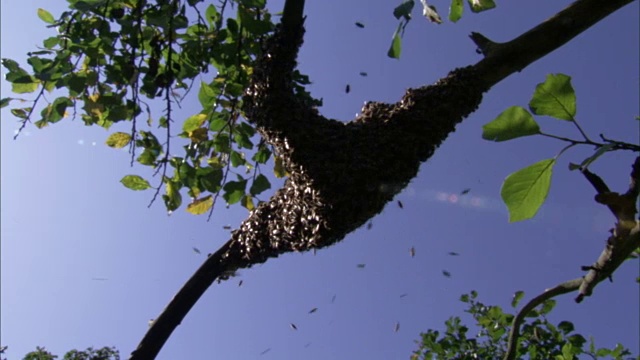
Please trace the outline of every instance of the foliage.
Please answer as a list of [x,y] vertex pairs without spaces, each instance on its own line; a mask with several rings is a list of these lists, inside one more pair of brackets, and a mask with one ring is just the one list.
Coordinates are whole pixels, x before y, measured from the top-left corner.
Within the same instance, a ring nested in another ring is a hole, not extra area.
[[[96,350],[90,347],[83,351],[73,350],[67,352],[62,359],[67,360],[120,360],[119,352],[115,348],[105,347]],[[52,354],[43,347],[37,347],[36,351],[32,351],[24,356],[22,360],[52,360],[58,358],[58,356]],[[0,354],[4,354],[7,349],[7,346],[0,348]]]
[[[415,0],[403,0],[400,5],[394,8],[393,15],[399,22],[392,38],[392,42],[387,54],[387,57],[399,59],[401,54],[402,40],[406,28],[412,17],[412,12],[415,6]],[[426,0],[420,0],[423,9],[422,14],[428,21],[438,24],[443,24],[442,19],[434,5],[429,5]],[[456,22],[462,17],[464,6],[464,0],[451,0],[449,8],[449,21]],[[476,13],[492,9],[496,6],[494,0],[468,0],[468,4],[472,12]]]
[[[501,359],[504,355],[510,326],[514,315],[506,312],[499,306],[488,306],[477,300],[478,292],[472,291],[459,299],[468,306],[465,312],[471,315],[479,332],[474,336],[469,336],[470,328],[464,325],[459,317],[451,317],[445,323],[445,332],[431,330],[421,334],[420,340],[416,341],[418,348],[412,355],[411,360],[426,359]],[[584,336],[574,331],[574,325],[568,321],[562,321],[554,325],[546,318],[555,305],[555,301],[549,300],[529,314],[520,336],[521,342],[516,358],[527,358],[533,360],[577,360],[581,354],[589,355],[593,359],[605,358],[618,360],[633,359],[629,350],[619,344],[612,348],[597,348],[592,338],[587,342]],[[515,309],[524,294],[520,291],[515,293],[511,305]]]
[[[77,114],[87,126],[99,126],[109,130],[114,123],[130,122],[130,133],[114,132],[106,140],[107,145],[114,148],[129,146],[133,160],[161,175],[160,184],[152,187],[148,180],[136,175],[126,175],[121,182],[133,191],[155,188],[157,194],[165,184],[163,199],[169,212],[181,206],[181,191],[186,189],[191,201],[186,210],[195,215],[211,210],[220,192],[229,204],[239,202],[250,210],[257,195],[271,186],[261,173],[260,165],[268,163],[272,152],[270,147],[263,142],[256,143],[256,129],[241,117],[242,96],[249,83],[254,61],[260,55],[262,39],[275,28],[263,0],[226,1],[216,5],[203,6],[201,0],[151,2],[139,0],[87,1],[69,0],[69,9],[56,18],[43,8],[36,11],[40,19],[58,30],[58,34],[44,40],[42,49],[28,54],[29,72],[12,59],[2,59],[12,90],[18,94],[39,92],[30,106],[23,106],[25,99],[3,98],[0,104],[3,108],[19,101],[11,111],[24,126],[36,116],[34,112],[39,101],[47,101],[43,93],[63,94],[44,106],[35,125],[41,128]],[[182,122],[182,127],[174,128],[173,110],[191,90],[194,85],[200,86],[197,95],[202,108]],[[159,118],[149,110],[154,103],[164,104],[164,112]],[[298,73],[300,96],[308,96],[302,85],[309,83],[308,78]],[[203,82],[201,75],[207,73],[214,66],[218,74]],[[177,157],[173,147],[182,144],[183,154]],[[237,180],[226,183],[227,177],[231,172]]]
[[[570,143],[553,158],[543,160],[515,172],[506,178],[501,189],[501,196],[508,208],[511,222],[525,220],[534,217],[547,197],[550,187],[553,168],[561,154],[570,148],[577,145],[589,145],[595,148],[594,153],[582,161],[580,165],[570,164],[569,169],[585,171],[591,163],[607,152],[622,150],[640,151],[640,146],[607,139],[601,135],[603,142],[595,142],[590,139],[580,126],[576,118],[576,96],[569,76],[562,74],[550,74],[543,83],[538,84],[529,103],[529,110],[519,106],[513,106],[504,111],[492,121],[484,125],[482,136],[486,140],[498,142],[534,135],[540,135],[564,141]],[[532,114],[540,116],[547,116],[573,123],[583,138],[579,140],[570,139],[542,132],[539,125],[535,120]]]

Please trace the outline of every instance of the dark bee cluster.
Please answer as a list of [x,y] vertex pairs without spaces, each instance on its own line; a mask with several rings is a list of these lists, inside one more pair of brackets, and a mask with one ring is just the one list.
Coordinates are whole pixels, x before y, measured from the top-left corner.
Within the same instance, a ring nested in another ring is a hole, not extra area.
[[462,119],[477,109],[485,90],[474,75],[473,68],[456,69],[434,85],[408,90],[400,102],[393,104],[374,102],[366,104],[360,116],[348,124],[323,117],[294,95],[291,74],[296,65],[297,46],[302,44],[302,28],[298,34],[286,34],[279,29],[267,43],[264,54],[254,71],[253,82],[244,99],[245,112],[267,142],[273,146],[289,174],[284,186],[269,201],[259,205],[232,235],[232,240],[225,257],[233,262],[232,268],[248,267],[287,252],[311,250],[331,246],[378,214],[417,174],[420,164],[428,159],[435,150]]

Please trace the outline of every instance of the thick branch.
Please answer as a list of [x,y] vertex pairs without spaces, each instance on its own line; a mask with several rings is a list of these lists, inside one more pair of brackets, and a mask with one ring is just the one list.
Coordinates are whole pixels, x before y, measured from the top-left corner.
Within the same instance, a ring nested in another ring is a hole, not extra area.
[[484,52],[486,58],[476,64],[476,68],[486,85],[490,87],[515,72],[519,72],[532,63],[555,50],[612,13],[626,5],[633,2],[633,0],[579,0],[549,19],[513,40],[505,43],[493,43],[489,50]]

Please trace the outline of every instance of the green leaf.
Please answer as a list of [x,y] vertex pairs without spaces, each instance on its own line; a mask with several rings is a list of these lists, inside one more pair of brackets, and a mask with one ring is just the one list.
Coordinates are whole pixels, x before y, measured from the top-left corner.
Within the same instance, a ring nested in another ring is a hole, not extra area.
[[9,105],[10,101],[13,100],[12,98],[8,97],[6,98],[4,98],[0,99],[0,108],[3,108]]
[[262,147],[253,155],[252,159],[258,163],[263,164],[265,164],[268,160],[271,155],[271,151],[267,148],[266,147]]
[[244,195],[247,181],[245,179],[240,181],[230,181],[225,184],[223,188],[224,192],[223,197],[229,205],[234,204],[240,201]]
[[230,156],[231,165],[234,167],[237,167],[246,163],[241,153],[232,150]]
[[43,120],[50,123],[55,123],[61,120],[65,116],[67,107],[73,106],[72,102],[69,98],[65,97],[58,97],[50,104],[41,111],[41,115],[43,116]]
[[484,125],[483,128],[482,139],[499,142],[521,137],[533,135],[540,133],[540,129],[530,113],[524,108],[517,106],[512,106],[500,114],[492,121]]
[[252,211],[255,207],[252,196],[248,194],[246,194],[242,199],[242,206],[246,208],[247,210]]
[[37,13],[38,17],[45,22],[50,24],[54,24],[55,22],[55,20],[53,16],[47,10],[40,8],[38,8]]
[[516,291],[518,292],[514,293],[511,305],[514,308],[516,308],[519,302],[520,302],[524,295],[524,292],[522,291]]
[[555,118],[569,121],[573,121],[576,114],[576,96],[573,88],[571,84],[571,77],[563,74],[548,74],[544,83],[538,84],[529,105],[532,112],[537,115],[543,115],[550,116]]
[[270,188],[271,186],[270,182],[268,180],[263,174],[259,174],[253,182],[250,189],[250,194],[255,196]]
[[186,119],[183,125],[183,131],[187,133],[189,133],[197,129],[203,125],[207,118],[207,114],[196,114]]
[[217,9],[214,5],[209,5],[206,10],[205,14],[205,18],[206,18],[208,22],[210,27],[214,27],[216,24],[220,19],[220,15]]
[[495,1],[491,0],[468,0],[469,4],[471,8],[472,12],[476,13],[484,11],[489,10],[496,7]]
[[199,181],[201,187],[206,190],[213,193],[217,192],[220,188],[220,186],[223,176],[223,171],[220,169],[215,169],[211,167],[204,167],[196,170],[196,176],[198,177]]
[[149,183],[146,180],[139,176],[135,175],[128,175],[123,177],[120,181],[124,186],[132,190],[140,191],[141,190],[145,190],[151,187]]
[[186,211],[194,215],[200,215],[205,213],[210,210],[213,205],[213,197],[210,195],[200,199],[195,200],[187,206]]
[[511,174],[504,181],[501,191],[501,196],[509,211],[509,221],[514,222],[528,219],[533,217],[544,202],[549,192],[552,170],[555,163],[555,159],[546,159]]
[[540,314],[544,315],[549,313],[555,306],[556,305],[556,301],[552,299],[549,299],[543,303],[540,312]]
[[393,14],[396,18],[397,19],[403,18],[407,21],[411,19],[411,12],[415,4],[414,0],[405,0],[403,3],[398,6],[393,10]]
[[182,201],[182,197],[179,191],[179,185],[173,181],[167,179],[165,183],[165,190],[166,194],[162,196],[166,207],[169,212],[173,211],[180,207]]
[[28,113],[26,109],[11,109],[11,113],[15,116],[21,119],[27,119],[28,115]]
[[392,42],[387,54],[388,57],[398,59],[400,58],[401,50],[401,41],[402,43],[400,36],[400,28],[398,28],[394,34]]
[[142,152],[136,159],[140,164],[148,166],[154,166],[158,155],[159,155],[159,152],[155,150],[150,148],[145,148]]
[[217,89],[210,85],[203,82],[201,82],[200,90],[199,91],[198,98],[203,108],[208,109],[213,107],[215,101],[218,94]]
[[462,16],[463,11],[464,7],[463,0],[451,0],[451,2],[449,14],[449,20],[453,22],[457,22]]
[[30,76],[26,76],[17,80],[18,81],[13,81],[12,86],[12,92],[19,94],[27,93],[31,93],[37,90],[39,83],[34,77]]
[[575,327],[574,327],[573,323],[572,323],[568,321],[562,321],[558,324],[558,328],[566,335],[574,331]]

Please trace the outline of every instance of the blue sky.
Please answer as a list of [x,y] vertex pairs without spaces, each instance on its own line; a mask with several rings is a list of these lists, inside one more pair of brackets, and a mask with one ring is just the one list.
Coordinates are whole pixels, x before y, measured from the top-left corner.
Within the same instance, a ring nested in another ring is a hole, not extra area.
[[[525,290],[527,300],[546,288],[581,275],[580,266],[594,263],[614,221],[607,209],[593,202],[594,189],[577,173],[566,170],[568,162],[580,162],[592,149],[572,149],[556,167],[549,198],[536,219],[510,225],[499,195],[501,183],[508,174],[534,162],[554,156],[565,144],[536,137],[498,144],[481,140],[481,127],[511,105],[526,106],[535,87],[549,72],[570,74],[578,99],[578,119],[587,133],[638,143],[639,87],[639,7],[637,1],[587,31],[562,48],[494,87],[486,96],[481,108],[462,124],[421,170],[420,174],[400,196],[404,209],[393,202],[374,220],[371,230],[359,229],[337,245],[317,253],[289,254],[240,273],[240,277],[211,287],[166,344],[158,359],[408,359],[420,331],[441,328],[449,316],[464,316],[460,295],[476,289],[482,302],[507,307],[514,291]],[[29,125],[17,141],[11,140],[18,124],[6,108],[1,110],[1,343],[9,346],[9,359],[16,359],[40,345],[60,354],[72,348],[115,346],[125,355],[135,347],[148,326],[197,267],[230,236],[225,224],[235,228],[246,215],[245,209],[219,207],[210,222],[180,210],[168,217],[161,201],[147,208],[153,192],[131,192],[118,183],[122,176],[141,172],[129,166],[129,154],[103,145],[109,133],[128,128],[85,128],[79,120],[62,122],[41,131]],[[343,2],[334,0],[307,2],[307,33],[300,57],[300,69],[312,77],[311,93],[324,99],[323,115],[349,121],[367,100],[397,101],[406,88],[432,83],[452,69],[481,60],[467,34],[476,30],[496,41],[508,41],[568,5],[567,1],[501,3],[495,11],[474,16],[467,11],[459,24],[432,25],[417,14],[407,28],[400,61],[385,57],[396,23],[391,13],[396,2],[378,1]],[[593,296],[577,306],[570,295],[559,298],[551,320],[572,320],[578,332],[595,337],[597,346],[612,346],[619,341],[638,355],[640,320],[637,261],[625,263],[615,275],[615,282],[599,284]],[[26,54],[52,33],[37,17],[35,9],[42,7],[57,15],[63,10],[64,1],[2,0],[0,55],[26,64]],[[633,153],[612,153],[591,167],[616,191],[626,190]],[[575,129],[567,123],[541,117],[542,131],[576,137]],[[196,99],[187,100],[178,115],[191,116],[199,107]],[[7,82],[2,81],[2,97],[11,96]],[[471,188],[465,197],[451,196]],[[364,30],[354,26],[356,20],[365,24]],[[446,3],[433,2],[443,12]],[[282,2],[273,2],[272,7],[279,10]],[[417,249],[412,259],[409,248]]]

